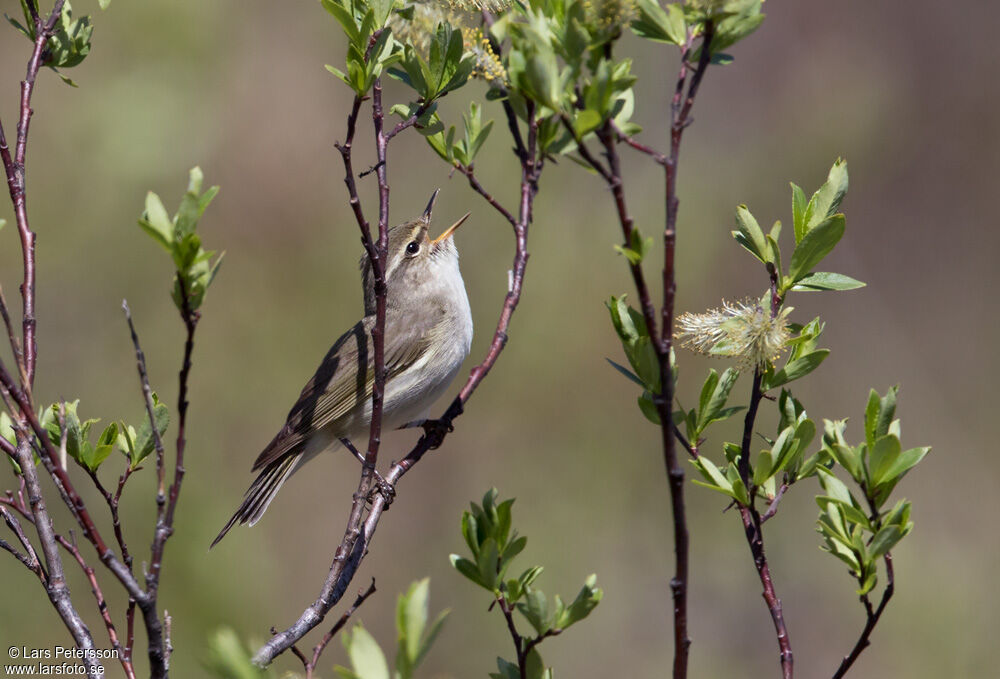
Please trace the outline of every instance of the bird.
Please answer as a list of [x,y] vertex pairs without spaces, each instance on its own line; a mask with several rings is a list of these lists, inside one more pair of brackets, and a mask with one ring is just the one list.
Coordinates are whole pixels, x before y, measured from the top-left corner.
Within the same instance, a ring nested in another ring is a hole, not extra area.
[[[422,423],[428,416],[430,406],[450,385],[470,351],[474,331],[471,313],[453,234],[469,217],[468,213],[432,240],[429,235],[432,212],[439,190],[435,190],[421,216],[389,229],[385,272],[386,309],[384,349],[385,379],[382,430]],[[376,320],[376,298],[370,258],[363,254],[360,265],[364,291],[364,316],[334,343],[288,413],[285,424],[258,456],[251,471],[259,473],[244,495],[240,505],[212,543],[212,548],[237,524],[257,524],[286,480],[319,454],[342,446],[341,440],[368,436],[371,420],[374,377],[374,347],[371,336]]]

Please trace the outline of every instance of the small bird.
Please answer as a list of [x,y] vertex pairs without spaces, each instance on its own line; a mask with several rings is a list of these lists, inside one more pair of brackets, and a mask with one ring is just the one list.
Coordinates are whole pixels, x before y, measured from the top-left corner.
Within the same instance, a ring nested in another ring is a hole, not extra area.
[[[421,217],[389,229],[385,277],[387,290],[384,352],[386,377],[383,407],[383,430],[425,420],[431,405],[452,382],[469,352],[474,328],[453,234],[468,217],[468,213],[432,241],[428,234],[432,211],[438,192],[434,192]],[[283,427],[257,458],[251,470],[260,473],[245,493],[242,503],[211,544],[216,545],[236,523],[254,525],[262,516],[285,481],[319,453],[337,448],[342,440],[368,436],[371,419],[374,376],[374,352],[371,335],[376,319],[376,299],[370,262],[365,254],[361,261],[364,295],[364,317],[335,342],[291,409]]]

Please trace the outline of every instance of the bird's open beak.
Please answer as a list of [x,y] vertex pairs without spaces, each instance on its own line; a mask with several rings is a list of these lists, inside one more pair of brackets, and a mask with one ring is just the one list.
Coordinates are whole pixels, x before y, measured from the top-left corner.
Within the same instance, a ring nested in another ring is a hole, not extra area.
[[436,189],[433,193],[423,213],[423,218],[428,221],[430,220],[433,208],[437,197],[441,189]]
[[432,245],[436,245],[441,242],[452,236],[455,231],[466,221],[472,212],[468,212],[452,225],[449,227],[440,235],[432,241]]

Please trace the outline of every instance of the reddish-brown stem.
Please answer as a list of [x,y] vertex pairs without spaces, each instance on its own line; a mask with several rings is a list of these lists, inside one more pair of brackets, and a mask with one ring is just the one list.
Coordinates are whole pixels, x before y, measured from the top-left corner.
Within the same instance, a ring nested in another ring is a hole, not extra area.
[[887,553],[884,557],[887,575],[887,583],[877,608],[873,609],[870,598],[867,594],[861,596],[861,600],[866,612],[866,623],[857,641],[849,655],[845,656],[832,679],[842,679],[846,674],[860,655],[870,644],[870,637],[881,616],[894,593],[894,569],[891,554]]
[[119,486],[116,494],[112,494],[110,491],[106,490],[95,471],[87,470],[89,475],[98,491],[104,499],[112,516],[112,521],[116,539],[122,554],[122,561],[131,569],[132,563],[132,559],[128,549],[122,532],[120,518],[118,511],[118,499],[125,480],[128,474],[128,471],[122,474],[119,480]]
[[[793,679],[794,660],[780,599],[776,595],[764,549],[762,523],[772,517],[787,486],[783,484],[763,518],[759,514],[755,506],[757,488],[752,484],[750,464],[750,450],[755,422],[760,402],[764,396],[762,389],[763,375],[760,367],[756,367],[754,371],[749,404],[745,417],[740,456],[737,467],[739,475],[749,495],[749,506],[737,502],[746,537],[763,589],[763,595],[774,624],[780,653],[780,661],[783,679]],[[774,267],[769,267],[771,291],[771,318],[777,317],[782,301],[777,294],[777,279]]]
[[126,657],[118,638],[107,604],[93,569],[87,564],[76,545],[62,536],[58,534],[56,537],[60,545],[74,557],[88,581],[97,604],[99,612],[106,627],[112,648],[116,650],[127,679],[136,679],[130,658]]
[[[607,160],[606,167],[590,153],[585,143],[576,134],[568,117],[563,116],[562,123],[575,137],[580,155],[605,181],[612,192],[626,247],[631,247],[635,233],[634,221],[628,210],[616,144],[621,140],[651,156],[666,169],[666,226],[664,232],[665,263],[663,273],[664,303],[661,311],[662,328],[658,331],[655,307],[640,262],[628,262],[638,296],[641,311],[651,337],[657,358],[661,390],[653,397],[661,422],[661,442],[670,491],[674,532],[675,572],[670,582],[673,606],[675,656],[672,675],[677,679],[686,678],[690,643],[687,621],[687,592],[689,577],[689,543],[684,496],[684,475],[675,450],[675,438],[680,439],[691,457],[698,457],[695,447],[683,437],[672,423],[673,381],[670,362],[675,284],[674,259],[677,215],[676,174],[681,136],[689,121],[690,110],[700,82],[709,63],[708,48],[713,31],[712,24],[708,21],[703,40],[703,56],[689,86],[686,58],[690,43],[684,47],[671,116],[671,154],[669,160],[661,154],[626,137],[608,120],[597,132]],[[611,59],[611,44],[605,46],[605,57]],[[684,95],[685,85],[689,89],[685,100]]]
[[550,629],[543,633],[529,639],[522,636],[517,630],[513,615],[513,608],[502,593],[496,597],[496,602],[504,616],[515,650],[520,679],[528,679],[528,666],[527,659],[530,651],[547,638],[561,634],[562,630],[557,628]]
[[471,188],[481,196],[516,229],[517,223],[516,218],[488,191],[482,185],[474,173],[474,165],[464,166],[457,163],[453,166],[466,177]]
[[665,167],[670,161],[666,155],[647,145],[641,143],[632,137],[626,134],[611,119],[610,124],[615,133],[617,141],[625,143],[632,148],[651,157],[656,163]]
[[[166,542],[172,534],[176,509],[185,472],[184,455],[186,444],[186,419],[188,406],[187,393],[194,346],[194,335],[201,315],[190,307],[189,294],[182,277],[178,274],[179,297],[181,304],[180,313],[186,332],[182,363],[178,378],[179,388],[177,405],[178,425],[175,449],[174,477],[169,489],[165,510],[158,513],[151,549],[150,565],[146,577],[146,590],[141,597],[134,597],[141,611],[149,639],[148,653],[152,679],[163,679],[168,675],[170,649],[168,636],[158,615],[157,604],[159,581]],[[147,405],[152,431],[157,431],[150,400]],[[144,388],[148,387],[148,378],[143,377],[145,365],[143,360],[139,365],[140,377],[145,383]],[[138,339],[134,338],[138,348]],[[137,349],[137,356],[142,352]]]
[[[387,143],[398,134],[408,128],[415,125],[419,119],[428,109],[433,102],[433,100],[421,103],[413,114],[404,120],[396,124],[389,132],[384,135],[384,141]],[[379,88],[379,98],[381,93]],[[384,167],[384,162],[382,166]]]
[[793,655],[783,615],[781,602],[775,591],[764,549],[760,518],[756,510],[738,503],[738,506],[746,536],[763,589],[763,595],[774,624],[779,647],[781,668],[783,679],[793,679]]

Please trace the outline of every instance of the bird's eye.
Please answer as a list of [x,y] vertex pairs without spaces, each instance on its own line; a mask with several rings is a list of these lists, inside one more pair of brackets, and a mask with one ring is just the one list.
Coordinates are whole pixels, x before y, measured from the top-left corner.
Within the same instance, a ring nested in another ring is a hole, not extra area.
[[406,252],[411,255],[416,254],[419,250],[419,243],[416,241],[411,241],[406,247]]

